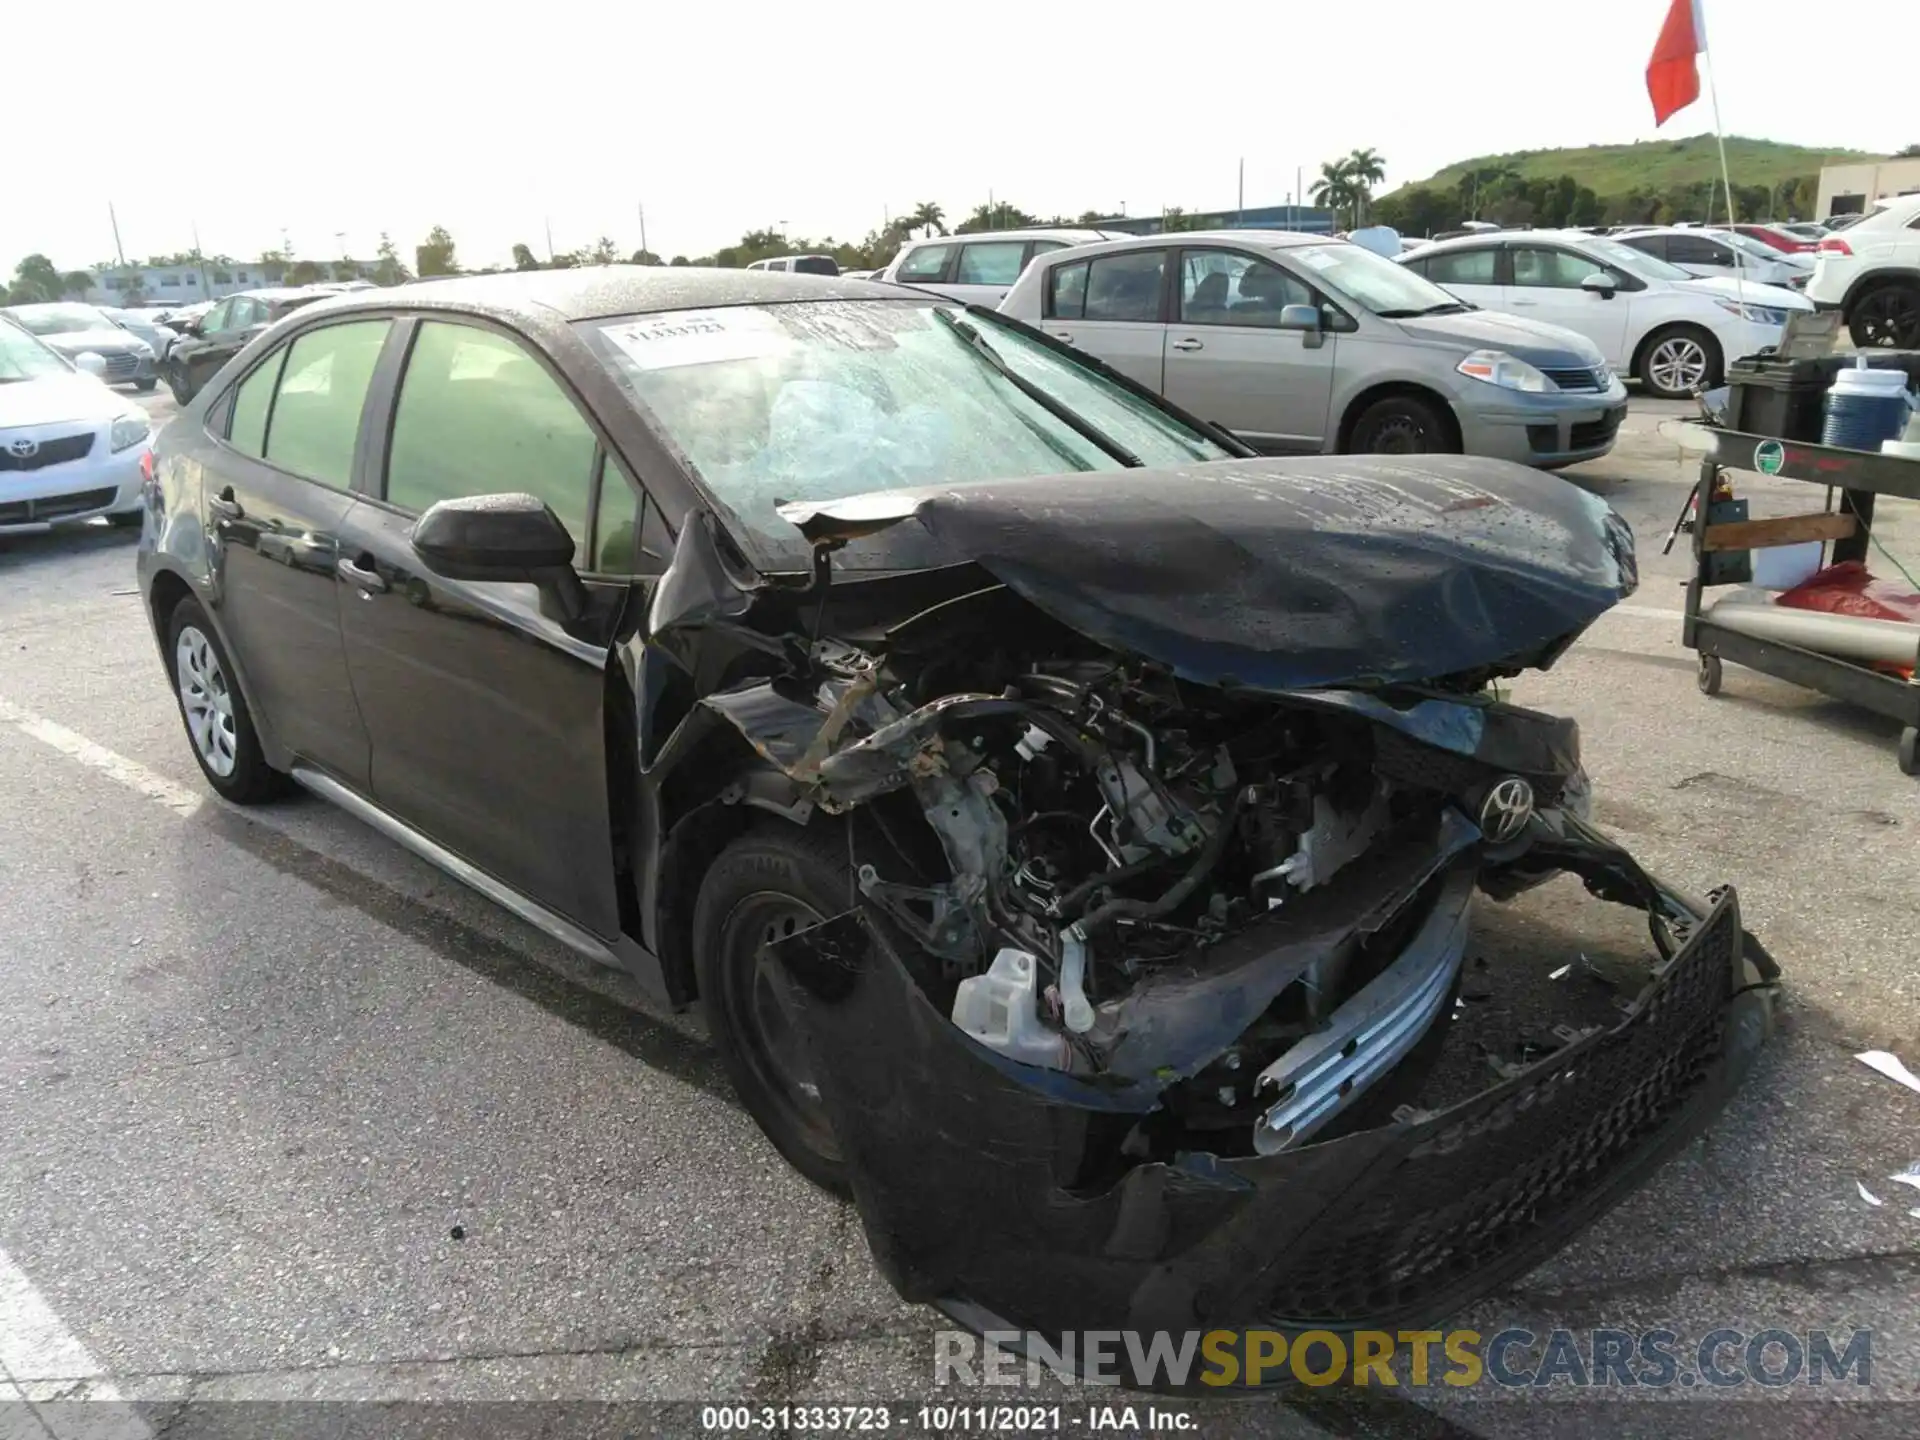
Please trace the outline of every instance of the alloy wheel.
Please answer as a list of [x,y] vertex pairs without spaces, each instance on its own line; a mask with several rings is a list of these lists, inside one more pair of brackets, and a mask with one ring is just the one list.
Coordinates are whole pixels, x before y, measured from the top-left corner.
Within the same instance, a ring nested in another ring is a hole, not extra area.
[[1684,395],[1704,387],[1709,370],[1709,359],[1705,349],[1699,341],[1684,335],[1669,336],[1654,348],[1648,362],[1648,372],[1654,384],[1667,393]]
[[233,698],[227,677],[207,636],[191,624],[181,630],[176,646],[176,673],[179,698],[192,740],[202,761],[212,773],[223,778],[232,775],[236,764],[237,734]]
[[1920,293],[1897,286],[1886,286],[1867,293],[1856,302],[1848,323],[1857,344],[1867,347],[1895,348],[1920,342]]

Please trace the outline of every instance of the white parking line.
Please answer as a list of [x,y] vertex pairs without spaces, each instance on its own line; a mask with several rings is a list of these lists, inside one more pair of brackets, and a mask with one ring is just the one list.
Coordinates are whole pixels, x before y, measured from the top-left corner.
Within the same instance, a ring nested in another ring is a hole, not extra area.
[[25,1396],[34,1396],[42,1390],[41,1381],[88,1382],[76,1387],[88,1401],[83,1424],[71,1409],[80,1401],[42,1399],[35,1402],[39,1420],[56,1438],[84,1433],[91,1440],[149,1440],[153,1432],[135,1410],[125,1404],[121,1394],[83,1343],[69,1331],[23,1271],[0,1249],[0,1374],[9,1377]]
[[35,713],[0,698],[0,721],[105,775],[132,790],[163,805],[182,816],[192,816],[203,803],[206,797],[174,782],[153,771]]

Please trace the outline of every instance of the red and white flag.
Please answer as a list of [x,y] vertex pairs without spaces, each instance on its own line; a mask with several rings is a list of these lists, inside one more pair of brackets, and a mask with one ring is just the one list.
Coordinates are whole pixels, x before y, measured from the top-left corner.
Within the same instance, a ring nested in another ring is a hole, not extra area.
[[1700,86],[1695,57],[1707,49],[1702,0],[1672,0],[1647,68],[1646,81],[1658,126],[1699,98]]

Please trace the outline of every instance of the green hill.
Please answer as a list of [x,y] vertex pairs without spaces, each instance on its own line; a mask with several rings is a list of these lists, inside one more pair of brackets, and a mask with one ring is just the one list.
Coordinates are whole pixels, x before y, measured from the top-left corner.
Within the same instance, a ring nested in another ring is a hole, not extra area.
[[[1719,154],[1712,134],[1681,139],[1532,151],[1474,158],[1453,164],[1427,180],[1413,183],[1448,189],[1475,170],[1512,169],[1524,180],[1552,180],[1566,173],[1604,198],[1637,190],[1663,192],[1720,179]],[[1817,174],[1824,165],[1882,159],[1864,152],[1806,147],[1743,137],[1726,138],[1728,168],[1735,186],[1774,186]]]

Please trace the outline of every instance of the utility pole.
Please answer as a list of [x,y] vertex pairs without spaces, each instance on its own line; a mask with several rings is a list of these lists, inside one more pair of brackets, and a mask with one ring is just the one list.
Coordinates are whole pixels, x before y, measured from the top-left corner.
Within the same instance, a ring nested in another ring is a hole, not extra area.
[[643,253],[648,252],[644,210],[644,203],[638,203],[638,215],[640,235],[640,248]]
[[201,296],[203,300],[211,298],[208,294],[210,288],[200,239],[197,228],[197,220],[190,222],[193,241],[193,251],[201,282]]
[[124,267],[126,263],[115,211],[113,204],[109,200],[109,209],[110,221],[114,237],[116,253],[119,264]]
[[548,251],[550,266],[555,258],[551,230],[550,216],[544,220],[546,243],[546,247]]
[[1244,156],[1239,159],[1236,213],[1236,226],[1242,226],[1244,222]]
[[336,241],[339,246],[340,258],[345,261],[348,257],[347,249],[345,245],[345,236],[346,232],[335,232]]

